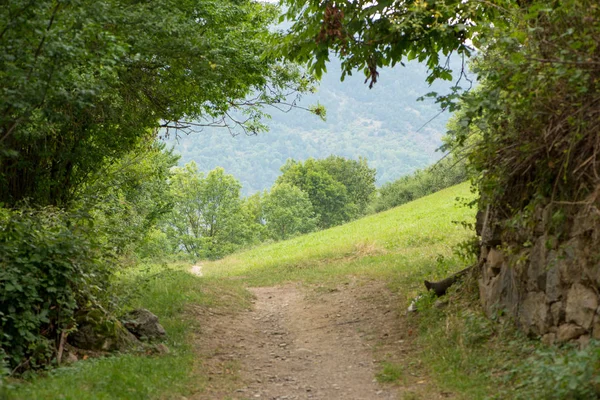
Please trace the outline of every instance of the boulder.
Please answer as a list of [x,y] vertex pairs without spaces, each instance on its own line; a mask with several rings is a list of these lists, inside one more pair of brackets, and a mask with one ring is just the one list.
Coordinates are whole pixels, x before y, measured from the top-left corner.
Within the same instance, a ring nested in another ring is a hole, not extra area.
[[534,291],[545,290],[546,282],[546,257],[547,253],[546,244],[547,237],[545,235],[540,237],[536,240],[529,257],[529,263],[527,267],[527,291]]
[[161,343],[158,344],[154,346],[154,351],[156,354],[163,355],[170,354],[170,350],[165,344]]
[[558,329],[556,339],[560,342],[564,342],[575,339],[579,337],[585,333],[585,329],[577,325],[573,324],[562,324]]
[[109,318],[104,318],[96,319],[89,316],[78,321],[78,329],[68,337],[69,343],[78,348],[86,350],[99,351],[127,351],[134,347],[139,343],[136,337],[131,334],[119,321]]
[[549,346],[554,344],[556,340],[556,334],[554,333],[546,333],[541,339],[542,343]]
[[[500,309],[528,334],[542,337],[545,343],[572,341],[577,341],[583,346],[590,339],[600,340],[600,212],[600,197],[595,193],[593,199],[582,206],[560,209],[568,214],[564,226],[556,227],[552,219],[556,212],[556,205],[551,204],[535,207],[530,222],[534,222],[522,228],[513,227],[490,207],[477,215],[478,232],[482,237],[479,259],[482,264],[478,281],[482,306],[488,316],[494,316]],[[489,244],[499,237],[503,239],[501,250]]]
[[566,310],[566,318],[567,322],[572,322],[582,327],[587,330],[591,328],[595,313],[598,306],[598,299],[595,291],[579,283],[575,283],[569,290],[567,295]]
[[498,275],[500,272],[504,262],[504,257],[503,253],[499,250],[495,248],[491,248],[487,255],[487,261],[485,265],[488,269],[487,273],[492,277]]
[[62,363],[67,364],[71,364],[78,361],[78,358],[76,354],[72,352],[67,352],[63,355],[62,362]]
[[550,311],[552,318],[552,325],[556,327],[563,323],[565,319],[565,311],[563,303],[561,301],[557,301],[559,302],[552,303],[550,307]]
[[559,270],[560,279],[563,284],[568,285],[576,283],[580,281],[583,274],[583,269],[581,265],[581,260],[585,258],[585,244],[578,238],[571,238],[563,247],[563,251],[560,258],[557,260],[556,264]]
[[541,335],[548,331],[549,321],[549,312],[546,295],[542,292],[529,292],[523,302],[519,311],[519,322],[523,330],[528,334]]
[[590,335],[586,335],[583,335],[578,338],[577,341],[579,343],[579,347],[582,349],[587,347],[589,344],[591,339]]
[[166,337],[166,331],[159,322],[158,317],[147,309],[136,309],[125,315],[121,320],[126,329],[135,335],[139,339],[148,341],[161,340]]
[[551,263],[546,275],[545,284],[545,291],[549,301],[554,302],[560,300],[562,297],[562,282],[561,284],[558,268]]
[[599,309],[596,314],[594,318],[592,330],[592,338],[596,340],[600,340],[600,316],[598,313]]
[[[509,313],[509,315],[515,315],[516,308],[520,297],[520,291],[519,287],[515,285],[517,281],[515,274],[515,269],[505,263],[501,265],[499,275],[491,277],[490,275],[483,274],[479,280],[480,298],[485,311],[488,316],[495,315],[499,310],[503,310]],[[488,267],[484,266],[484,271]]]
[[497,226],[497,218],[495,210],[494,210],[488,206],[486,210],[478,212],[476,216],[476,233],[480,236],[482,245],[485,246],[493,247],[501,245],[500,230]]

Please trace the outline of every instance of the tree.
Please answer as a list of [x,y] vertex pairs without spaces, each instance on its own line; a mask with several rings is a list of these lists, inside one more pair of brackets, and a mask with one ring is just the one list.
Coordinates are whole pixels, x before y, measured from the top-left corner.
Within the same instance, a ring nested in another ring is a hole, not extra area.
[[197,0],[174,2],[167,0],[144,2],[121,0],[85,0],[74,2],[9,0],[0,9],[0,202],[11,206],[26,198],[37,204],[69,205],[87,178],[124,155],[139,144],[152,142],[161,126],[169,130],[191,128],[189,121],[198,120],[219,125],[242,124],[250,133],[265,128],[260,122],[263,105],[283,102],[290,92],[307,90],[307,82],[296,69],[286,67],[263,53],[276,8],[265,3],[250,1]]
[[366,159],[361,157],[359,160],[353,160],[338,156],[332,155],[316,162],[325,169],[335,180],[343,184],[346,188],[350,201],[356,205],[357,209],[357,217],[364,214],[376,190],[375,184],[376,176],[376,170],[369,167]]
[[314,213],[312,204],[307,194],[297,187],[287,183],[280,183],[273,186],[269,194],[265,197],[263,207],[266,226],[271,238],[278,240],[284,240],[293,236],[310,232],[316,227],[317,218]]
[[369,168],[366,159],[350,160],[337,156],[331,156],[325,159],[316,160],[311,158],[302,163],[291,159],[281,168],[282,174],[275,183],[287,183],[298,187],[308,195],[314,210],[318,217],[318,226],[323,229],[344,223],[363,215],[376,189],[374,184],[375,180],[376,170]]
[[370,205],[370,208],[375,212],[381,212],[417,199],[448,187],[454,185],[458,184],[467,180],[467,173],[464,160],[457,160],[452,157],[450,157],[440,161],[432,166],[422,170],[418,170],[411,174],[402,177],[392,182],[387,183],[381,186],[378,191],[378,195]]
[[[120,0],[5,0],[0,8],[0,206],[1,230],[0,270],[11,274],[0,281],[0,291],[9,303],[1,312],[5,321],[17,321],[18,329],[9,331],[3,327],[2,349],[14,348],[10,366],[39,366],[34,353],[43,350],[43,363],[59,352],[51,347],[74,326],[73,316],[93,312],[104,317],[112,302],[110,273],[115,268],[115,258],[140,242],[148,253],[160,251],[166,238],[152,227],[172,205],[166,192],[172,156],[158,149],[150,150],[158,136],[187,131],[198,125],[240,126],[244,132],[255,133],[265,128],[261,121],[266,105],[282,106],[288,97],[308,89],[310,79],[304,79],[299,70],[263,54],[276,9],[271,5],[251,0],[166,0],[144,1]],[[204,225],[185,229],[183,222],[176,219],[172,227],[181,227],[178,246],[198,246],[204,256],[217,257],[240,245],[248,234],[239,223],[239,184],[218,171],[203,180],[181,174],[171,180],[201,195],[196,199],[183,192],[179,200],[191,200],[174,214]],[[33,301],[16,308],[11,299],[27,299],[19,291],[30,293]],[[37,336],[46,337],[46,346],[36,346]],[[17,286],[9,284],[13,277],[24,280]]]
[[246,237],[248,243],[259,243],[264,241],[267,237],[264,215],[264,202],[267,195],[266,191],[262,193],[258,192],[242,199],[242,211],[245,219]]
[[309,159],[302,163],[290,159],[282,168],[283,174],[277,178],[276,183],[279,184],[286,183],[297,187],[307,194],[315,212],[318,216],[318,228],[324,229],[341,224],[350,220],[356,215],[357,206],[350,201],[346,187],[341,183],[337,181],[321,166],[313,159]]
[[195,163],[191,161],[182,168],[175,168],[172,180],[172,187],[175,204],[172,216],[168,224],[168,234],[172,236],[176,247],[195,257],[208,258],[217,258],[229,253],[243,244],[247,241],[247,229],[246,224],[248,220],[242,211],[242,205],[240,197],[240,184],[233,176],[225,174],[223,168],[217,168],[209,172],[206,176],[199,172]]
[[170,169],[177,164],[178,156],[173,154],[173,150],[167,150],[164,143],[156,142],[146,146],[139,146],[111,165],[107,166],[97,173],[90,177],[77,195],[78,199],[72,206],[88,213],[93,219],[99,242],[119,255],[134,251],[140,243],[147,242],[147,235],[158,235],[153,230],[171,210],[173,205],[169,182],[172,174]]
[[430,71],[429,83],[438,78],[449,80],[453,78],[448,63],[441,63],[440,56],[450,56],[454,51],[462,56],[469,56],[472,52],[469,42],[478,40],[478,34],[493,23],[499,24],[504,6],[515,3],[509,0],[489,2],[459,1],[455,0],[435,1],[410,0],[400,2],[393,0],[324,1],[316,0],[281,0],[287,7],[283,19],[293,22],[291,26],[275,43],[274,52],[284,57],[306,63],[319,76],[325,71],[330,51],[342,60],[342,79],[357,69],[363,71],[371,86],[378,81],[378,67],[393,66],[406,60],[416,59],[427,64]]

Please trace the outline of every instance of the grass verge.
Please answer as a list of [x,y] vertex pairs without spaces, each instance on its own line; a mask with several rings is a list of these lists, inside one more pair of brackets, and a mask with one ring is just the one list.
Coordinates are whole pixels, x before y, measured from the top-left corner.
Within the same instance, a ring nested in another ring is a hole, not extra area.
[[420,331],[417,342],[421,350],[421,357],[440,386],[456,394],[463,399],[556,399],[591,399],[600,398],[600,343],[592,341],[588,347],[580,349],[578,345],[547,346],[536,339],[529,338],[519,331],[511,321],[500,317],[490,319],[485,317],[478,300],[476,282],[468,280],[452,290],[445,298],[447,306],[440,308],[435,306],[435,299],[431,296],[425,296],[418,302],[419,314],[412,317],[414,326]]
[[132,354],[118,355],[80,361],[69,366],[61,367],[44,374],[34,374],[20,381],[12,381],[3,396],[8,399],[36,400],[40,399],[147,399],[158,398],[165,399],[178,398],[202,390],[207,381],[191,374],[198,361],[192,347],[192,337],[194,330],[201,329],[195,318],[186,311],[189,306],[214,307],[226,307],[233,310],[249,306],[249,295],[238,282],[203,280],[181,270],[185,265],[143,265],[123,272],[117,279],[124,293],[140,293],[131,300],[133,308],[144,307],[156,313],[168,333],[166,344],[170,349],[170,353],[162,356],[148,356]]
[[474,222],[474,210],[457,203],[456,198],[473,198],[468,184],[464,183],[385,212],[369,216],[338,227],[302,236],[289,240],[261,246],[235,254],[218,261],[203,264],[205,276],[212,277],[242,279],[250,286],[265,286],[297,281],[322,284],[344,279],[350,275],[363,275],[392,281],[408,281],[417,283],[425,277],[434,279],[463,266],[453,254],[453,247],[469,237],[470,233],[454,221]]

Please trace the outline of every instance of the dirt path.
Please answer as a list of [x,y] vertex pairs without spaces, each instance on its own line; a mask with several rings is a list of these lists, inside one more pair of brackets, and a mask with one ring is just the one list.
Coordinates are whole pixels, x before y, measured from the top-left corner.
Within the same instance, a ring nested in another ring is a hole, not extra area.
[[[354,282],[334,288],[309,289],[294,285],[250,289],[256,297],[253,309],[235,316],[210,313],[203,324],[206,328],[197,340],[206,361],[201,367],[210,373],[209,391],[196,395],[195,399],[346,399],[351,400],[419,398],[447,398],[451,395],[436,390],[423,375],[417,360],[411,359],[410,332],[402,323],[400,316],[401,308],[394,309],[389,294],[382,284],[373,281],[365,283]],[[394,383],[380,383],[376,378],[377,373],[382,371],[384,361],[403,366],[400,378]]]
[[202,277],[203,276],[202,267],[201,265],[194,265],[189,270],[191,274]]

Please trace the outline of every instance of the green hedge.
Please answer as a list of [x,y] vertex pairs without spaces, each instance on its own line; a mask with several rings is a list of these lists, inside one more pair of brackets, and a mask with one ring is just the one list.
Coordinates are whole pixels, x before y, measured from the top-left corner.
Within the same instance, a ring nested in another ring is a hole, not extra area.
[[54,359],[61,333],[75,328],[74,318],[76,310],[82,306],[88,307],[94,304],[107,281],[107,268],[93,250],[92,236],[85,219],[53,208],[9,210],[0,207],[0,340],[2,360],[12,370],[18,371],[42,366]]

